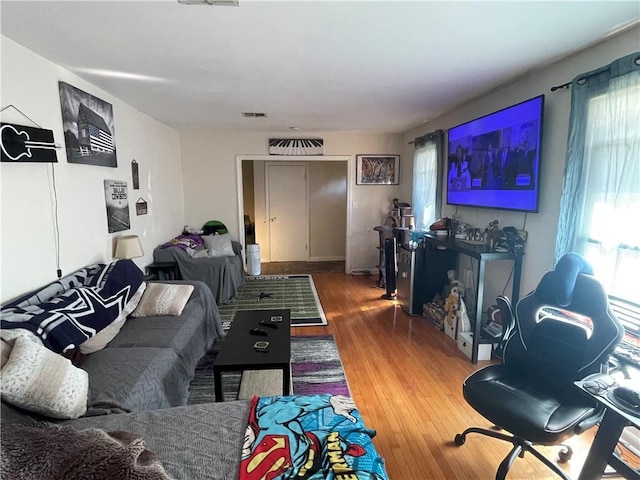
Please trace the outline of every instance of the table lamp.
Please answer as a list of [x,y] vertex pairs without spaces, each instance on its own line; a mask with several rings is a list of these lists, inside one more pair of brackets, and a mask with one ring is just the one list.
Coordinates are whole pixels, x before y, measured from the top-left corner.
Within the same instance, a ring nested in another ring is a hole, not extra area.
[[140,240],[137,235],[124,235],[117,238],[114,258],[121,259],[129,259],[143,256],[144,254]]

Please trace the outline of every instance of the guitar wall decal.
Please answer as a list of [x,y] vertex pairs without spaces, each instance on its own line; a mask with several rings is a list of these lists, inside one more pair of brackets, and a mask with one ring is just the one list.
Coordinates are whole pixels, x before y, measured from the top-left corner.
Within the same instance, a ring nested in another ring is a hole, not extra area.
[[32,140],[33,135],[53,139],[53,131],[20,126],[15,126],[11,124],[3,124],[0,128],[0,147],[3,157],[2,161],[11,161],[15,162],[22,161],[51,162],[58,162],[54,155],[47,155],[40,158],[34,158],[34,152],[31,150],[55,150],[61,148],[60,144],[50,141],[40,141]]

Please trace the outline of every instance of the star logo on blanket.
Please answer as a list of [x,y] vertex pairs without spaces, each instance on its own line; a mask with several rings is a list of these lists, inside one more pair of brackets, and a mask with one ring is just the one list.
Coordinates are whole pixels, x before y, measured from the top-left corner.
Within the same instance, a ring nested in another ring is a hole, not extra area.
[[58,353],[62,353],[75,348],[118,319],[128,314],[134,307],[134,297],[138,299],[145,287],[142,271],[130,260],[120,260],[107,265],[101,264],[91,265],[40,290],[18,299],[4,307],[0,313],[1,329],[22,329],[30,332],[39,338],[46,347]]
[[387,480],[382,459],[377,454],[370,439],[376,434],[364,426],[352,400],[348,397],[328,395],[313,395],[309,396],[267,397],[254,397],[244,440],[240,473],[240,480],[313,479],[358,480]]

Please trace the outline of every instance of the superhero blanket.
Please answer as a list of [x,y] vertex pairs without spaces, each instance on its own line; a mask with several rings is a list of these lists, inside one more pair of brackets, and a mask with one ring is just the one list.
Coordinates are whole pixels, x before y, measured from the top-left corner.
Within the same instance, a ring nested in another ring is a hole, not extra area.
[[74,349],[113,322],[125,317],[135,308],[146,285],[141,270],[130,260],[120,260],[107,264],[96,264],[88,266],[45,287],[5,305],[0,312],[1,329],[25,329],[39,338],[46,347],[58,353],[62,353]]
[[388,480],[383,460],[376,451],[371,440],[375,435],[375,431],[366,428],[352,400],[348,397],[325,394],[326,395],[258,397],[253,398],[243,446],[239,480],[322,479],[347,480]]

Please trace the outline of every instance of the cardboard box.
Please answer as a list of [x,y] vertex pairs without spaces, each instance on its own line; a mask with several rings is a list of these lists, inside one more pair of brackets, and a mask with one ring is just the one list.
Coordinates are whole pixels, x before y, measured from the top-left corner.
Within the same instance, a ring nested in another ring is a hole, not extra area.
[[[459,350],[460,350],[471,360],[472,354],[473,332],[462,332],[458,334],[457,342]],[[492,352],[492,344],[480,344],[478,351],[478,361],[490,360]]]

